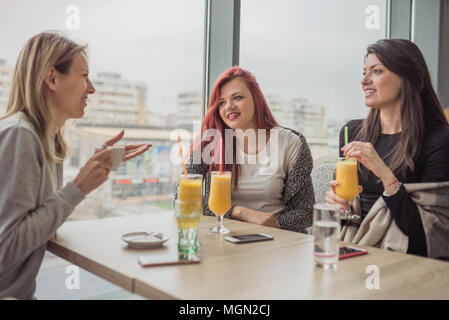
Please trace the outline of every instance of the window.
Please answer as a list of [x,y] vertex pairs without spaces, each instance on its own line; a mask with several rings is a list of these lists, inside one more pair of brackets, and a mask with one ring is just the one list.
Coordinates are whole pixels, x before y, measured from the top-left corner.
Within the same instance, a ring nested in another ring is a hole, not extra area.
[[175,142],[169,140],[171,130],[182,126],[192,131],[192,120],[201,120],[201,93],[203,72],[204,0],[174,0],[169,2],[156,0],[105,1],[99,0],[78,0],[70,1],[48,0],[34,1],[20,0],[0,3],[0,29],[9,31],[3,34],[0,52],[0,113],[4,112],[7,100],[9,81],[20,50],[28,39],[39,32],[58,29],[79,43],[88,44],[88,55],[91,79],[97,92],[90,96],[84,117],[78,120],[68,133],[69,140],[77,147],[65,162],[64,172],[66,181],[73,180],[92,153],[95,147],[119,133],[122,127],[125,131],[124,144],[131,144],[145,142],[152,143],[153,147],[140,157],[122,164],[116,173],[111,173],[107,182],[89,196],[77,207],[71,219],[90,219],[102,217],[147,213],[157,211],[172,210],[172,185],[176,183],[181,170],[170,163],[170,151]]
[[360,83],[362,77],[363,61],[367,45],[386,37],[386,0],[322,0],[318,1],[298,0],[246,0],[241,2],[240,51],[240,66],[252,72],[256,77],[267,100],[269,106],[280,125],[298,130],[304,134],[310,146],[314,158],[329,155],[337,156],[339,130],[348,119],[364,118],[367,112]]

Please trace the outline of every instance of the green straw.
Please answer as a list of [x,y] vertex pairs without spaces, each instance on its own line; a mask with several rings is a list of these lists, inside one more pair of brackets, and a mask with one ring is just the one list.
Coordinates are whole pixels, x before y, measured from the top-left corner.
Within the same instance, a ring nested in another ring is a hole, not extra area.
[[348,143],[348,128],[349,127],[345,126],[345,145],[349,144]]

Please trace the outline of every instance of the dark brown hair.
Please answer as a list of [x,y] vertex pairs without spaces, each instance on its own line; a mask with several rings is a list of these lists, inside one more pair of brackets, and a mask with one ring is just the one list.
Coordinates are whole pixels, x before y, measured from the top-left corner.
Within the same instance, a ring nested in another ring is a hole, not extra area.
[[[414,162],[420,154],[426,134],[432,127],[448,126],[442,107],[432,86],[430,74],[422,54],[417,46],[411,41],[399,39],[384,39],[368,46],[365,58],[370,54],[375,54],[385,67],[401,78],[401,89],[400,93],[401,105],[401,121],[402,129],[399,142],[395,148],[387,156],[392,156],[390,166],[395,175],[406,173],[407,169],[415,170]],[[378,139],[381,132],[380,110],[372,108],[362,123],[355,139],[359,141],[369,142],[374,145]],[[369,170],[360,165],[361,176],[366,178]]]

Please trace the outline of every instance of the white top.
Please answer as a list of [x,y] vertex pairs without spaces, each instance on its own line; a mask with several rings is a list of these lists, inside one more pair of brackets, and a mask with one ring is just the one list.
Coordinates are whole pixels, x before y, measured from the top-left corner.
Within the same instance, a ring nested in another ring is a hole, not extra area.
[[270,133],[270,138],[264,150],[255,155],[249,155],[238,149],[238,161],[241,162],[238,180],[238,192],[232,191],[232,196],[233,202],[237,205],[264,212],[273,213],[278,213],[284,209],[283,192],[287,174],[295,162],[301,148],[302,143],[299,136],[298,136],[288,129],[280,127],[274,127]]

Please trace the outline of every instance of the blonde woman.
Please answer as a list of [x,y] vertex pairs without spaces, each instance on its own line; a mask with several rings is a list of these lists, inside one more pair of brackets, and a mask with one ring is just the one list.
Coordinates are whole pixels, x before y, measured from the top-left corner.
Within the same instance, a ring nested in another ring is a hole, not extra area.
[[[93,154],[73,181],[62,187],[62,163],[68,152],[68,146],[63,134],[64,123],[68,119],[82,117],[86,106],[86,99],[96,91],[90,80],[85,48],[59,34],[46,32],[36,35],[29,40],[21,51],[15,68],[6,115],[0,118],[0,292],[0,297],[13,297],[21,299],[32,299],[35,291],[35,279],[43,259],[46,248],[46,243],[84,197],[107,180],[111,164],[107,161],[112,152],[105,148]],[[152,145],[146,144],[126,146],[125,160],[131,159],[146,151]],[[118,136],[106,142],[104,146],[114,144],[124,136],[124,130]]]

